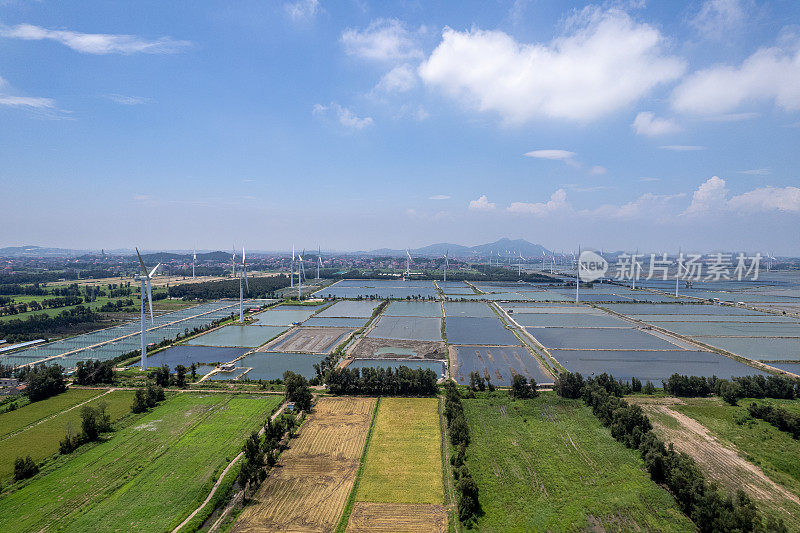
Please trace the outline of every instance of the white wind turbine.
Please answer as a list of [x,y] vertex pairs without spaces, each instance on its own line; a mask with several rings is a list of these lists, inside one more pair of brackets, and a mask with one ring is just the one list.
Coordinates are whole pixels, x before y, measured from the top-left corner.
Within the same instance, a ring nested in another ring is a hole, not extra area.
[[677,267],[676,271],[675,288],[675,296],[677,297],[679,296],[678,292],[679,288],[679,280],[681,272],[681,268],[683,261],[683,255],[679,248],[679,253],[676,259]]
[[322,264],[321,257],[321,247],[318,247],[318,254],[316,264],[316,279],[319,280],[320,278],[320,268]]
[[406,276],[410,276],[410,267],[411,257],[410,253],[408,249],[406,249],[407,260],[406,261]]
[[232,256],[232,260],[231,258],[232,264],[232,272],[231,276],[234,277],[235,277],[235,258],[236,260],[235,251],[235,246],[233,247]]
[[[304,273],[304,260],[302,254],[298,254],[298,300],[301,300],[302,294],[302,276]],[[304,249],[303,253],[304,255],[305,251]]]
[[518,269],[518,277],[521,277],[521,270],[522,262],[524,259],[521,253],[521,252],[518,251],[519,256]]
[[193,250],[192,270],[192,279],[195,279],[195,273],[196,253],[196,249]]
[[293,244],[292,247],[292,257],[290,267],[290,287],[294,287],[294,281],[293,277],[294,275],[295,253],[295,248]]
[[150,281],[161,264],[159,263],[148,273],[137,247],[136,250],[140,264],[142,273],[134,279],[141,282],[141,289],[140,293],[141,299],[141,367],[142,371],[146,371],[147,367],[147,353],[146,332],[147,328],[146,324],[145,305],[145,292],[149,304],[151,325],[154,321],[151,286]]
[[444,255],[445,262],[444,275],[444,280],[442,281],[446,282],[447,280],[447,272],[449,264],[449,257],[448,259],[449,254],[449,250],[446,250],[446,252]]
[[243,246],[242,253],[242,267],[239,278],[240,284],[240,323],[243,323],[243,298],[245,286],[248,293],[249,293],[249,285],[246,274],[246,268],[245,249]]

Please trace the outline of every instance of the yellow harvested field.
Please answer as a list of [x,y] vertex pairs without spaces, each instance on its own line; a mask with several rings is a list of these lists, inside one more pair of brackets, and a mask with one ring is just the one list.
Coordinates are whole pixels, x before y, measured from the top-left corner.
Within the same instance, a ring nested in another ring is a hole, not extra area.
[[300,531],[329,532],[335,529],[354,482],[376,401],[370,398],[339,398],[327,397],[319,400],[313,411],[302,426],[298,437],[290,442],[290,448],[283,453],[278,463],[239,517],[233,528],[234,532]]
[[382,398],[378,411],[362,475],[360,479],[355,501],[368,502],[421,504],[443,504],[444,497],[441,452],[441,433],[438,409],[438,398]]
[[402,504],[355,502],[346,531],[350,533],[362,533],[366,532],[383,533],[442,532],[446,531],[448,522],[447,507],[440,505],[418,504]]

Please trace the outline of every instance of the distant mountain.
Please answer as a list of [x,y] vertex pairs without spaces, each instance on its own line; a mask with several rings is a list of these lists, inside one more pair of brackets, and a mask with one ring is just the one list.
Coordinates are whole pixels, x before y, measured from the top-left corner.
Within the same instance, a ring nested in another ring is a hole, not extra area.
[[52,248],[29,245],[29,246],[8,247],[0,248],[0,257],[30,257],[63,256],[76,256],[84,253],[84,251],[58,248]]
[[[179,253],[159,252],[157,253],[142,254],[143,260],[148,263],[155,262],[168,263],[172,261],[191,261],[192,257],[192,253]],[[214,251],[216,252],[197,253],[197,261],[202,262],[206,261],[223,262],[230,261],[231,257],[231,252]],[[240,257],[237,253],[237,257],[240,261]]]
[[[443,256],[448,250],[451,257],[485,257],[492,255],[504,257],[521,255],[526,258],[539,257],[544,253],[548,255],[552,253],[541,245],[531,243],[523,239],[512,240],[507,238],[502,238],[495,242],[468,247],[462,245],[447,243],[440,243],[409,250],[412,255],[432,257]],[[405,256],[405,250],[397,250],[385,248],[366,252],[370,255]]]

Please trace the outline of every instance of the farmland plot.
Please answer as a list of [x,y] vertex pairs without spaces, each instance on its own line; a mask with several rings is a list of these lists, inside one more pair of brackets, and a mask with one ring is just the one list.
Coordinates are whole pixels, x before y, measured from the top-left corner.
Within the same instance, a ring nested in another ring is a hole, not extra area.
[[56,528],[65,531],[111,531],[115,530],[162,531],[171,529],[193,510],[207,495],[214,476],[240,448],[242,442],[282,400],[279,396],[258,396],[183,393],[169,400],[130,426],[112,435],[111,439],[71,458],[61,466],[0,499],[0,531],[38,531]]
[[233,532],[296,531],[333,531],[353,485],[376,402],[367,398],[328,398],[320,400],[301,428],[299,437],[291,442],[290,448],[282,454],[279,463],[252,498],[251,502],[242,512],[233,528]]
[[347,531],[377,531],[389,526],[391,531],[444,531],[447,523],[447,512],[445,507],[441,457],[441,433],[438,410],[438,400],[434,398],[383,398],[377,413],[369,448],[367,453]]
[[484,531],[559,531],[602,530],[693,531],[695,527],[680,511],[669,493],[651,481],[637,452],[614,440],[610,433],[579,400],[567,400],[546,392],[534,400],[512,401],[505,396],[462,400],[472,440],[467,451],[467,465],[479,487],[479,499],[483,513],[478,519],[477,528]]

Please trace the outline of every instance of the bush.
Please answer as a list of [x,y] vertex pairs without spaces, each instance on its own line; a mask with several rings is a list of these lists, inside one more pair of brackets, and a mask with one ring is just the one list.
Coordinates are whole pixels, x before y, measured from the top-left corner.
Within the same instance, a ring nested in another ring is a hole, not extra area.
[[78,361],[75,376],[75,382],[79,385],[91,385],[99,383],[113,383],[113,367],[114,363],[111,361],[99,361],[90,360],[86,361]]
[[723,400],[733,406],[737,405],[738,400],[741,396],[742,392],[742,388],[740,384],[736,382],[730,382],[726,380],[721,382],[719,386],[719,393]]
[[582,389],[584,385],[584,381],[582,375],[579,373],[563,372],[555,379],[555,390],[559,396],[567,398],[580,398]]
[[150,408],[154,407],[161,401],[165,400],[164,389],[161,387],[150,382],[145,389],[137,389],[135,393],[131,408],[132,413],[141,413],[146,411]]
[[310,410],[313,396],[306,379],[301,375],[287,370],[283,375],[283,379],[286,387],[285,396],[287,401],[294,402],[297,410],[306,411]]
[[15,460],[14,469],[14,480],[18,481],[29,478],[37,474],[39,470],[37,465],[33,461],[30,455],[29,455],[23,459],[24,458],[19,457]]
[[535,380],[533,380],[529,383],[526,377],[520,374],[514,374],[512,381],[512,386],[509,392],[510,396],[514,399],[524,399],[537,397],[539,394]]
[[48,398],[66,391],[66,385],[62,367],[58,365],[35,367],[27,372],[24,378],[27,384],[26,392],[31,402],[42,400]]

